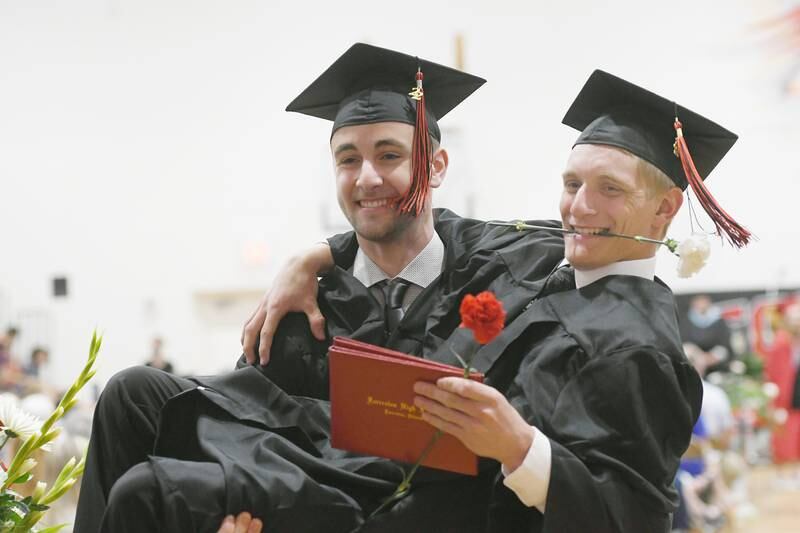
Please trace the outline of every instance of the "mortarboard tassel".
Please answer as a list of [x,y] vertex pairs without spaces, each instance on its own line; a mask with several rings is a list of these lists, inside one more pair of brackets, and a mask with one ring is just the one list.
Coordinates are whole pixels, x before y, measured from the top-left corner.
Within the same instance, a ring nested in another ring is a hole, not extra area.
[[676,116],[674,127],[677,133],[674,148],[675,154],[680,160],[688,182],[703,208],[714,223],[718,234],[724,233],[731,244],[738,248],[745,246],[750,241],[751,233],[737,222],[719,205],[705,185],[695,166],[682,131],[682,125]]
[[416,112],[416,119],[412,150],[412,176],[410,188],[406,194],[399,202],[399,210],[404,213],[412,213],[415,217],[421,212],[430,188],[431,154],[432,149],[427,120],[424,92],[422,86],[423,74],[419,68],[416,77],[416,87],[409,93],[410,97],[417,101]]

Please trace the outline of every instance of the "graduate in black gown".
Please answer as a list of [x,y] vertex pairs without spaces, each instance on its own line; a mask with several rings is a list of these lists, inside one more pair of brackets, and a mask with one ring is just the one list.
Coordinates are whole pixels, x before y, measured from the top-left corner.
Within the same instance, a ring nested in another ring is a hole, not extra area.
[[[563,227],[578,233],[566,235],[565,255],[569,265],[554,272],[527,310],[515,319],[498,338],[477,352],[472,365],[489,376],[485,385],[458,378],[442,378],[437,384],[417,383],[418,404],[426,409],[425,418],[433,425],[452,434],[479,455],[496,459],[504,467],[496,476],[486,508],[487,518],[472,529],[502,532],[668,532],[671,528],[671,514],[678,504],[673,482],[679,459],[688,446],[693,426],[699,415],[702,395],[701,381],[682,351],[675,303],[670,289],[654,276],[656,245],[601,235],[609,233],[664,239],[670,222],[680,208],[687,183],[682,167],[673,153],[675,113],[679,116],[699,174],[705,178],[736,140],[736,136],[712,122],[661,97],[602,71],[595,71],[564,118],[564,123],[581,131],[565,167],[560,207]],[[510,386],[494,372],[499,364],[517,363]],[[332,256],[339,262],[340,243],[332,240]]]
[[[565,116],[564,123],[581,131],[562,174],[563,190],[560,205],[563,227],[578,232],[565,235],[565,257],[571,266],[553,275],[563,277],[574,290],[557,291],[538,299],[493,342],[476,354],[477,369],[487,370],[496,358],[509,351],[523,353],[520,369],[506,395],[508,402],[498,400],[480,384],[446,378],[437,385],[419,384],[420,401],[431,423],[458,437],[481,456],[501,452],[505,440],[518,447],[519,465],[494,492],[489,523],[494,531],[570,532],[669,531],[678,498],[672,484],[680,458],[689,443],[692,428],[699,415],[702,395],[701,381],[682,351],[675,305],[670,290],[654,276],[655,245],[598,234],[636,235],[662,240],[681,203],[688,176],[674,150],[676,134],[684,136],[699,176],[704,179],[735,142],[736,136],[718,125],[662,97],[602,71],[594,72]],[[513,443],[514,431],[494,426],[487,409],[501,413],[509,404],[520,417],[505,426],[530,425],[533,435],[532,445]],[[703,182],[694,179],[693,191],[711,201],[701,202],[715,222],[724,225]],[[725,233],[737,244],[745,244],[750,234],[727,217]]]
[[[286,316],[274,337],[269,363],[263,367],[240,361],[240,369],[225,375],[185,379],[144,367],[127,369],[110,380],[97,405],[75,528],[77,532],[176,531],[216,531],[224,516],[248,511],[262,520],[266,532],[347,532],[364,525],[362,531],[462,531],[472,525],[472,516],[461,509],[471,501],[484,502],[499,464],[487,460],[477,478],[421,469],[415,494],[365,525],[366,516],[393,491],[404,471],[392,460],[349,454],[330,447],[326,352],[332,336],[343,335],[430,358],[451,357],[443,344],[459,326],[458,305],[465,294],[493,290],[511,318],[521,313],[563,256],[563,239],[548,231],[519,235],[460,218],[447,210],[431,210],[431,192],[445,176],[449,158],[441,146],[437,121],[483,83],[482,79],[403,54],[367,45],[355,45],[292,103],[288,109],[335,121],[330,144],[335,162],[340,205],[356,231],[352,240],[342,236],[341,263],[322,279],[317,300],[326,320],[326,339],[315,339],[303,314]],[[418,129],[417,104],[409,96],[419,66],[424,75],[430,154],[420,156],[412,140]],[[405,213],[394,205],[405,200],[411,183],[424,187]],[[404,285],[399,308],[393,308],[386,287]],[[431,170],[423,176],[413,164],[415,157]]]

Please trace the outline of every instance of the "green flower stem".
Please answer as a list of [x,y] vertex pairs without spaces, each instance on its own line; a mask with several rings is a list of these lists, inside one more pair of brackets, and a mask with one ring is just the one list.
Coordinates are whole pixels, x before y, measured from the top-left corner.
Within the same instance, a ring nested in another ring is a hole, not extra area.
[[[437,429],[413,466],[405,475],[392,494],[388,497],[370,514],[368,518],[372,518],[378,514],[391,504],[405,497],[411,489],[411,482],[413,477],[419,468],[431,452],[434,446],[443,435],[444,433],[441,429]],[[463,377],[468,379],[471,371],[469,362],[465,362],[450,346],[451,351],[463,365]]]
[[53,526],[38,530],[38,533],[56,533],[69,524],[66,523]]
[[76,460],[73,456],[63,467],[53,484],[53,486],[57,486],[62,483],[74,472],[76,465]]
[[371,518],[379,513],[391,504],[403,498],[411,490],[411,480],[422,463],[430,453],[436,443],[443,434],[443,430],[437,429],[418,459],[412,467],[405,475],[392,494],[381,503],[368,517]]
[[88,359],[81,373],[65,394],[54,411],[42,426],[40,430],[26,440],[15,455],[7,472],[7,478],[0,490],[5,491],[24,473],[22,469],[25,462],[35,450],[54,439],[61,429],[51,429],[54,423],[64,416],[64,414],[76,404],[75,397],[78,391],[94,376],[95,372],[92,368],[94,364],[102,343],[102,337],[98,337],[95,331],[91,340]]
[[[573,230],[569,230],[564,228],[551,227],[526,224],[520,221],[513,222],[493,221],[486,222],[490,225],[512,227],[518,231],[527,230],[541,230],[552,231],[565,234],[575,234],[580,233]],[[597,233],[598,236],[623,238],[633,240],[644,243],[648,243],[662,245],[666,246],[670,252],[675,253],[679,242],[673,239],[660,240],[639,236],[635,236],[620,234],[609,232]]]
[[438,440],[440,439],[444,432],[438,428],[416,462],[398,487],[399,492],[405,491],[411,489],[411,480],[418,469],[430,453]]
[[[31,502],[32,504],[48,506],[62,496],[73,487],[83,473],[85,462],[85,453],[83,457],[77,464],[74,457],[69,460],[62,469],[52,487],[42,494],[33,494]],[[33,527],[44,515],[44,511],[32,511],[26,515],[18,525],[21,531],[27,531]]]
[[[9,477],[3,487],[4,491],[23,470],[27,458],[34,451],[57,437],[60,432],[60,428],[52,428],[53,424],[77,404],[77,392],[96,374],[93,367],[102,342],[102,337],[98,337],[95,331],[92,338],[87,362],[79,376],[64,395],[53,413],[45,422],[39,432],[27,439],[14,458],[8,473],[19,472]],[[41,506],[34,510],[29,511],[20,522],[15,526],[14,531],[26,532],[31,530],[34,526],[44,516],[45,510],[49,505],[61,497],[75,485],[84,472],[86,452],[79,462],[73,457],[65,464],[50,489],[46,491],[44,484],[38,485],[31,499],[31,506]],[[67,524],[50,527],[40,532],[55,533]]]

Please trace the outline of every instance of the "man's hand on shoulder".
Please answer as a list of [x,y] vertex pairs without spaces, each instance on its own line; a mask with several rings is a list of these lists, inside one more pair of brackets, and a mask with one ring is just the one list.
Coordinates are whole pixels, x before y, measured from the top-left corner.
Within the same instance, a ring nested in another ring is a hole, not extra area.
[[320,243],[303,253],[289,260],[276,276],[272,288],[266,292],[259,305],[244,326],[241,339],[244,354],[248,364],[253,364],[258,356],[261,366],[268,364],[270,357],[270,350],[275,332],[282,318],[290,312],[302,312],[307,315],[312,333],[319,340],[325,340],[325,320],[317,304],[318,284],[317,275],[333,268],[333,259],[328,244]]

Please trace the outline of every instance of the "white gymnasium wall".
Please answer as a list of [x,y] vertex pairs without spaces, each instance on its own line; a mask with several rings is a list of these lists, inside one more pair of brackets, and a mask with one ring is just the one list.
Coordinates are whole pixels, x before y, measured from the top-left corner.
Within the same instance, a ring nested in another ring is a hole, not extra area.
[[[557,217],[560,171],[576,133],[559,124],[564,112],[593,67],[601,67],[664,94],[738,132],[742,138],[708,181],[721,203],[759,235],[758,242],[739,254],[715,243],[711,263],[696,279],[676,280],[673,259],[662,251],[658,273],[678,291],[799,286],[796,206],[800,183],[800,97],[788,98],[779,88],[793,61],[756,23],[789,8],[791,3],[752,0],[647,2],[642,0],[553,2],[465,1],[416,3],[274,2],[247,0],[0,0],[0,327],[18,321],[25,327],[18,351],[24,355],[33,343],[43,342],[52,348],[52,375],[63,384],[70,381],[84,355],[92,327],[106,333],[99,383],[120,368],[143,361],[153,334],[165,336],[167,354],[183,373],[210,372],[229,367],[236,354],[241,322],[288,253],[323,236],[337,221],[327,144],[329,124],[283,111],[286,104],[353,42],[362,40],[452,64],[455,34],[465,35],[467,68],[490,81],[441,123],[453,138],[450,173],[437,201],[484,218]],[[49,281],[60,274],[69,277],[69,298],[53,299]],[[675,238],[688,233],[687,213],[673,225]]]

